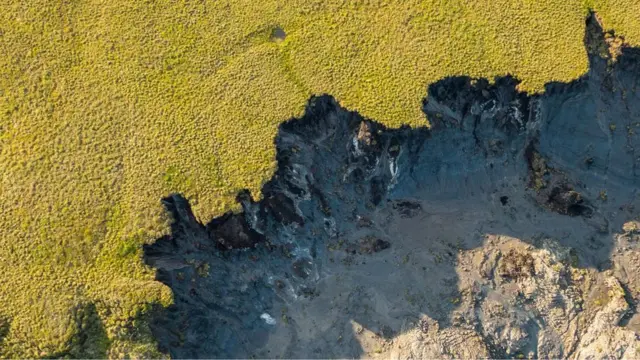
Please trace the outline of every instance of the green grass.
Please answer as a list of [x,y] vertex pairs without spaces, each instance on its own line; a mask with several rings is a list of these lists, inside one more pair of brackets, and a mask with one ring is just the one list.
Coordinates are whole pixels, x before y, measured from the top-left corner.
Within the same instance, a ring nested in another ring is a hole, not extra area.
[[[345,106],[392,126],[426,123],[420,108],[428,84],[444,76],[459,74],[486,77],[511,73],[522,79],[523,90],[540,91],[545,81],[569,81],[584,73],[588,65],[582,42],[585,16],[589,7],[598,11],[607,27],[613,27],[634,45],[640,43],[640,3],[634,0],[576,0],[378,1],[261,0],[208,1],[4,0],[0,6],[0,302],[0,357],[93,356],[157,356],[144,319],[152,303],[169,304],[172,298],[169,290],[153,280],[153,271],[141,263],[141,245],[167,232],[167,223],[158,199],[172,191],[184,192],[192,201],[195,212],[203,222],[231,207],[236,190],[247,187],[256,195],[262,182],[270,176],[274,166],[273,140],[279,122],[301,113],[310,94],[331,93]],[[287,33],[283,41],[272,37],[276,27]],[[79,333],[97,334],[92,340],[79,337]]]

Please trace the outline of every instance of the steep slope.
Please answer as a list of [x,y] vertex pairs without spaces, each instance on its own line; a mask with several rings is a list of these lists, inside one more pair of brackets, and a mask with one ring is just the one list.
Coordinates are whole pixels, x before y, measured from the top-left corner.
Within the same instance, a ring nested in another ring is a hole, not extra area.
[[640,271],[637,245],[640,208],[640,91],[640,50],[626,47],[612,49],[611,33],[605,37],[594,18],[590,18],[585,38],[590,60],[589,74],[573,82],[548,84],[544,95],[530,96],[517,90],[518,81],[508,76],[490,82],[466,77],[447,78],[432,85],[422,107],[432,123],[431,128],[390,128],[340,107],[331,96],[312,97],[302,117],[281,124],[276,141],[278,166],[273,178],[262,187],[263,200],[255,201],[247,190],[236,196],[243,209],[201,224],[194,216],[187,200],[176,193],[163,200],[173,218],[172,233],[145,247],[146,262],[157,269],[157,278],[173,290],[176,303],[159,314],[151,327],[163,350],[175,357],[280,357],[305,358],[393,356],[436,357],[539,357],[636,356],[635,304],[640,288]]

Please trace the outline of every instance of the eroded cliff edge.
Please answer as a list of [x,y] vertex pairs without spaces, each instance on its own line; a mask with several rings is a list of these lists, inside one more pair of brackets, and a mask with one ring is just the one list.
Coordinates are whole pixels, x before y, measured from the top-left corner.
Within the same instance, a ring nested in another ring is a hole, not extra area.
[[431,129],[389,128],[340,107],[331,96],[312,97],[303,117],[282,123],[276,141],[278,167],[272,179],[263,186],[263,199],[255,202],[247,191],[237,195],[244,212],[222,216],[205,225],[197,222],[185,198],[174,194],[163,200],[174,220],[171,234],[144,248],[146,261],[158,270],[158,279],[173,289],[176,304],[159,314],[151,327],[163,350],[178,358],[214,357],[305,358],[396,356],[405,357],[638,357],[635,302],[640,292],[639,228],[640,142],[640,50],[622,47],[610,52],[611,35],[605,37],[592,16],[585,38],[591,64],[589,73],[575,82],[548,84],[545,94],[531,97],[517,91],[517,80],[507,77],[493,83],[464,77],[448,78],[430,86],[423,108],[432,123]]

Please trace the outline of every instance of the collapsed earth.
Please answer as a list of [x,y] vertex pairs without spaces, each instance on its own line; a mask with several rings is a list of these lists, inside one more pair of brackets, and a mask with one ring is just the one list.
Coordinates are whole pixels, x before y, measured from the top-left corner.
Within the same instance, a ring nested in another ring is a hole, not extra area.
[[150,327],[161,351],[177,358],[345,358],[349,357],[456,358],[636,358],[640,356],[640,316],[636,311],[640,288],[640,49],[621,45],[614,34],[603,32],[594,16],[589,18],[584,37],[590,64],[588,73],[574,81],[548,83],[543,94],[532,95],[519,91],[517,79],[504,76],[493,81],[452,76],[430,85],[423,106],[431,127],[392,129],[340,106],[330,95],[311,97],[303,116],[281,124],[275,141],[277,170],[262,188],[262,199],[245,190],[236,195],[242,212],[229,212],[204,224],[195,217],[187,198],[175,193],[162,200],[172,219],[171,233],[144,247],[144,261],[157,270],[157,279],[172,290],[175,303],[154,313]]

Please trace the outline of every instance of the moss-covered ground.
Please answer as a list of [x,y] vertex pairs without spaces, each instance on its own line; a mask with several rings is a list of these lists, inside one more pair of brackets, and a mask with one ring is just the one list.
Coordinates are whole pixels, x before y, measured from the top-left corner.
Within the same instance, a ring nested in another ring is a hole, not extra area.
[[586,72],[588,64],[583,44],[584,19],[590,7],[598,12],[607,27],[613,27],[632,44],[640,44],[640,3],[635,0],[426,0],[420,1],[210,0],[0,0],[0,290],[0,357],[86,357],[159,356],[144,320],[153,304],[170,304],[171,292],[153,280],[154,273],[141,262],[141,245],[168,231],[159,199],[172,191],[182,192],[192,200],[196,214],[204,221],[233,206],[232,199],[237,189],[248,188],[256,195],[262,182],[269,177],[274,166],[273,140],[279,122],[301,113],[310,94],[331,93],[345,106],[392,126],[426,124],[420,108],[428,84],[445,76],[458,74],[485,77],[511,73],[523,80],[522,89],[539,92],[546,81],[569,81]]

